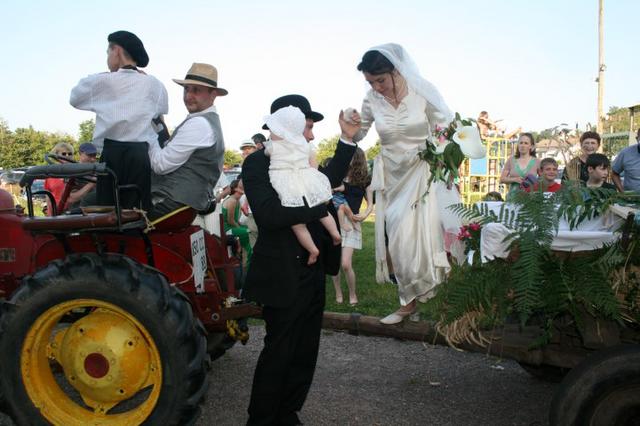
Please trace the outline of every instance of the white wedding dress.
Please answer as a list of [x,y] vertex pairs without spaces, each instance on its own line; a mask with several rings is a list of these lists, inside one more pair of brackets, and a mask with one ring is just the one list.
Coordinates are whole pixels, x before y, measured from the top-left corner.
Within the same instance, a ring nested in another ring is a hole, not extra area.
[[385,223],[389,251],[398,285],[400,304],[405,305],[417,298],[423,301],[434,294],[433,290],[443,281],[450,267],[447,257],[447,250],[457,258],[463,259],[463,247],[456,237],[462,222],[447,206],[461,202],[457,188],[447,189],[443,182],[433,182],[427,194],[429,173],[428,164],[417,156],[425,147],[425,140],[431,136],[431,128],[437,123],[443,126],[442,118],[431,104],[409,87],[407,95],[396,109],[379,94],[370,89],[364,100],[361,112],[362,130],[356,139],[362,138],[374,122],[381,141],[381,150],[374,162],[372,189],[376,189],[376,277],[378,282],[388,281],[388,272],[385,257]]

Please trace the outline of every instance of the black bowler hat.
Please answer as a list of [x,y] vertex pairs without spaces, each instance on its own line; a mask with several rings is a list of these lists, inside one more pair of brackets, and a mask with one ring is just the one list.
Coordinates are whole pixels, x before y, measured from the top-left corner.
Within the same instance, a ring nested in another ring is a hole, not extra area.
[[[293,95],[286,95],[276,99],[271,105],[270,113],[272,114],[282,108],[289,106],[293,106],[300,109],[307,119],[311,119],[315,122],[323,120],[324,116],[318,112],[312,111],[309,101],[304,96],[292,94]],[[265,123],[262,128],[265,129],[269,129]]]
[[149,62],[149,58],[142,42],[135,34],[127,31],[118,31],[108,35],[108,42],[121,46],[131,57],[136,63],[138,67],[146,67]]

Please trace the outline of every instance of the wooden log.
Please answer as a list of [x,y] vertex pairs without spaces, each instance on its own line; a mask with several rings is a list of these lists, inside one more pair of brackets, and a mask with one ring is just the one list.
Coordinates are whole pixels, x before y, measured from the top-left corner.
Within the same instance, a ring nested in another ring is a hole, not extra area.
[[[567,368],[572,368],[576,365],[589,353],[588,349],[565,347],[558,345],[550,345],[540,348],[532,349],[531,345],[539,335],[539,330],[534,327],[529,327],[522,329],[516,326],[507,326],[484,332],[485,337],[493,337],[492,343],[486,347],[467,342],[461,344],[455,349],[481,353],[502,358],[508,358],[531,365],[540,365],[544,364]],[[435,331],[433,323],[425,321],[414,322],[408,321],[393,325],[387,325],[379,323],[379,318],[355,313],[348,314],[344,313],[324,312],[323,328],[338,330],[343,330],[355,335],[364,335],[390,337],[401,339],[421,341],[431,344],[448,345],[446,339]]]

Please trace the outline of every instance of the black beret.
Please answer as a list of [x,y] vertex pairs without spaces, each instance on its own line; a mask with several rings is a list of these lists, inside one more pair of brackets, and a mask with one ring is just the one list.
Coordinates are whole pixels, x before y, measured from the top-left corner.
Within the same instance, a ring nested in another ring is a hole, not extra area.
[[142,42],[135,34],[127,31],[118,31],[108,35],[108,42],[119,45],[129,54],[139,67],[147,67],[149,60],[149,58]]

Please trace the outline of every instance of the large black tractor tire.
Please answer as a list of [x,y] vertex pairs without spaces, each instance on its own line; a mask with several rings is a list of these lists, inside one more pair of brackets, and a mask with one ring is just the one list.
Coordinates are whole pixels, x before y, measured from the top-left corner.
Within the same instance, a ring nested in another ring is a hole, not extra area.
[[[193,424],[199,416],[208,386],[206,367],[208,360],[204,327],[194,316],[186,296],[168,284],[165,278],[155,270],[118,255],[99,256],[92,254],[71,255],[63,261],[55,261],[26,279],[10,300],[4,303],[0,327],[0,390],[5,396],[10,416],[19,425],[62,424],[66,426],[85,424],[127,424],[178,425]],[[104,403],[93,394],[104,380],[134,375],[141,368],[146,371],[135,387],[128,379],[121,379],[112,392],[128,395],[114,403]],[[106,328],[104,317],[121,327],[114,331],[128,330],[132,337],[126,336],[122,343],[113,344],[114,327]],[[74,362],[66,364],[51,360],[51,352],[64,349]],[[111,334],[101,340],[96,333],[89,341],[85,336],[102,327]],[[141,358],[132,356],[131,347],[148,357],[149,362],[140,363]],[[89,374],[88,386],[80,389],[77,385],[84,373]],[[79,350],[89,344],[100,348],[89,355]],[[94,328],[83,329],[84,321]],[[116,376],[117,372],[126,370],[128,374]],[[109,352],[109,344],[114,345],[114,352]],[[75,338],[75,344],[63,345]],[[74,368],[74,375],[69,373]]]
[[579,425],[592,426],[640,426],[640,345],[629,345],[604,349],[590,355],[575,368],[570,371],[556,392],[552,401],[549,418],[551,426]]
[[235,344],[236,340],[231,337],[226,333],[213,333],[207,336],[207,351],[212,361],[216,360],[225,354],[227,350],[231,349]]

